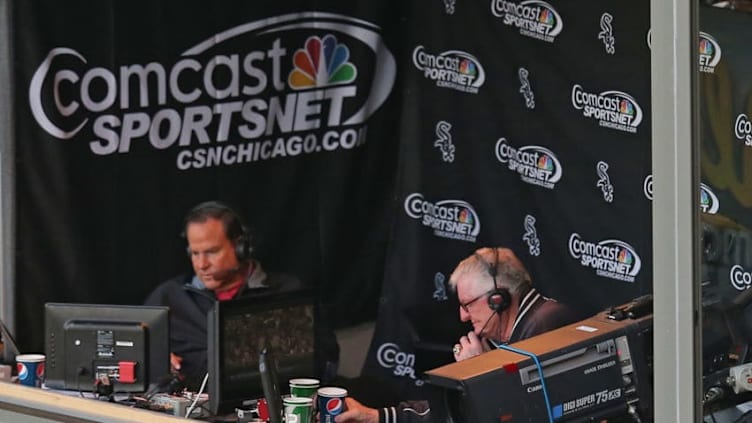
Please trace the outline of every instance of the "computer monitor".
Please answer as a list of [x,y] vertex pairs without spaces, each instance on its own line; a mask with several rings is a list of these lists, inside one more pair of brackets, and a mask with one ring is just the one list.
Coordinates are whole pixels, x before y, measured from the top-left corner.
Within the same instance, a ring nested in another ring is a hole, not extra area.
[[45,308],[45,320],[46,386],[50,388],[85,391],[93,390],[97,381],[111,384],[114,392],[145,392],[150,383],[154,383],[169,373],[169,307],[62,303],[46,303]]
[[250,408],[255,400],[264,396],[259,368],[259,355],[265,347],[273,354],[276,360],[279,378],[283,383],[293,377],[311,377],[314,372],[314,293],[307,291],[298,291],[252,297],[218,303],[208,315],[208,360],[210,411],[214,414],[224,414],[238,408]]

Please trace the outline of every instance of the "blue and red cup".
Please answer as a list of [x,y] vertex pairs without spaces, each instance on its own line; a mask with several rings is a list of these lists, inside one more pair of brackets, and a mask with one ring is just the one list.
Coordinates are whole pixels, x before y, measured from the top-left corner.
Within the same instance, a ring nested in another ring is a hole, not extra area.
[[41,354],[22,354],[16,356],[16,363],[19,383],[23,385],[35,387],[40,387],[44,379],[45,367],[45,355]]
[[317,401],[320,423],[334,423],[334,417],[339,414],[345,411],[345,399],[348,393],[347,389],[336,387],[323,387],[318,389],[317,394]]

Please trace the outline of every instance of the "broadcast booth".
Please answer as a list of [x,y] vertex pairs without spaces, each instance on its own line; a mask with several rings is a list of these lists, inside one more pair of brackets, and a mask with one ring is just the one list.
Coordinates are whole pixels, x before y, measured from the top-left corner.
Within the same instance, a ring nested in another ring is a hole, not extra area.
[[428,382],[444,389],[447,408],[454,423],[497,422],[552,422],[599,421],[616,417],[621,421],[652,422],[652,298],[642,297],[623,306],[605,311],[587,319],[476,357],[444,366],[427,372]]

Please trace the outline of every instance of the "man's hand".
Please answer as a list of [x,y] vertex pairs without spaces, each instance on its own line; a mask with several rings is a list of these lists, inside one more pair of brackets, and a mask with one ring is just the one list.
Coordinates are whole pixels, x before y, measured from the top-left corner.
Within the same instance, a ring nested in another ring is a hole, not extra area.
[[467,335],[461,337],[458,344],[455,344],[453,351],[455,360],[460,361],[476,356],[486,351],[485,343],[471,330]]
[[173,372],[177,372],[181,369],[181,365],[183,358],[174,354],[175,353],[170,353],[170,357],[171,371]]
[[378,410],[365,406],[349,396],[345,400],[346,411],[336,416],[334,421],[337,423],[378,423],[379,419]]

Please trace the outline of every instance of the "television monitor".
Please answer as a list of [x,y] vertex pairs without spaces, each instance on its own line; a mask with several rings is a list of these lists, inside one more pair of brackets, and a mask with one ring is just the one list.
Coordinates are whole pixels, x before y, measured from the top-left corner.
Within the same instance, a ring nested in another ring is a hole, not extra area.
[[45,383],[48,388],[85,391],[94,390],[97,381],[110,382],[114,392],[145,392],[151,383],[155,383],[169,373],[169,308],[160,306],[143,306],[64,303],[46,303],[45,308],[45,337],[46,371]]
[[210,402],[210,411],[214,414],[222,414],[230,412],[237,408],[244,409],[250,408],[256,400],[263,397],[262,377],[259,371],[259,354],[266,348],[274,355],[277,365],[279,379],[283,382],[293,377],[311,377],[314,373],[314,293],[307,291],[257,296],[218,303],[208,314],[208,386]]

